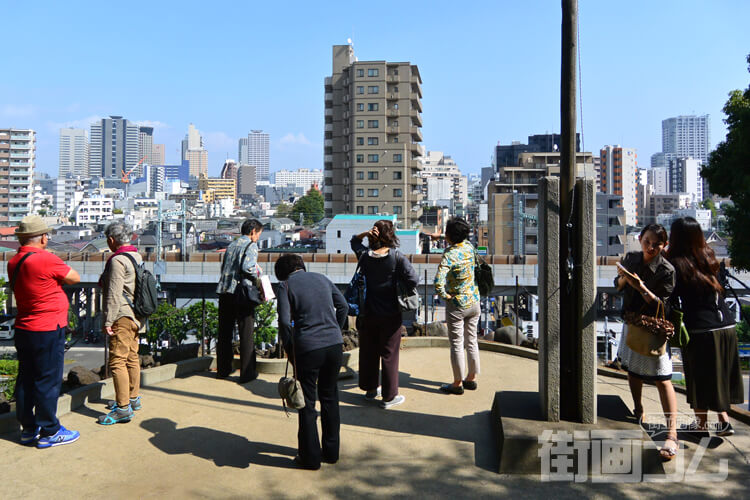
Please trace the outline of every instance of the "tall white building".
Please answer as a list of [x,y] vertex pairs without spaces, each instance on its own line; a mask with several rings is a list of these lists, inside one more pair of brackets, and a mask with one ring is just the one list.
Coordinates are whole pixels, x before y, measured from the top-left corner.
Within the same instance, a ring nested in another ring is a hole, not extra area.
[[156,165],[161,164],[154,161],[153,154],[153,127],[139,126],[139,161],[143,161],[132,175],[135,177],[141,177],[144,170],[144,165]]
[[703,180],[700,176],[701,163],[699,159],[689,158],[679,158],[671,161],[669,169],[670,185],[670,192],[677,193],[684,193],[692,195],[692,203],[697,203],[703,200]]
[[247,137],[241,137],[238,142],[238,164],[243,165],[247,165],[249,160],[248,152],[249,138]]
[[607,145],[600,150],[601,165],[600,169],[601,173],[600,190],[605,193],[621,196],[627,225],[636,225],[639,211],[637,192],[638,172],[637,153],[635,148],[623,148],[618,145],[612,146]]
[[89,176],[89,148],[88,133],[85,129],[69,128],[61,128],[59,142],[59,176],[63,177],[69,174],[80,176]]
[[245,158],[243,155],[243,142],[241,139],[239,150],[240,155],[239,160],[240,164],[252,165],[256,167],[256,179],[259,181],[268,181],[270,169],[269,140],[269,134],[265,133],[261,130],[252,130],[247,138]]
[[119,178],[137,164],[139,159],[139,127],[120,116],[111,116],[91,124],[91,130],[89,152],[89,174],[106,178]]
[[670,192],[669,183],[669,166],[650,168],[647,173],[648,179],[648,184],[653,187],[653,194],[666,194]]
[[182,161],[189,161],[189,176],[198,178],[202,175],[208,176],[208,159],[207,152],[203,146],[203,141],[199,131],[195,127],[191,122],[188,128],[188,132],[182,142]]
[[423,161],[423,167],[420,174],[424,182],[423,187],[426,191],[426,201],[433,205],[447,200],[466,205],[468,201],[468,182],[466,176],[461,175],[459,168],[452,158],[439,151],[428,151]]
[[35,130],[28,129],[0,128],[0,223],[5,222],[16,223],[31,212],[33,208],[33,200],[36,136]]
[[666,119],[662,121],[662,153],[675,153],[680,157],[691,157],[700,160],[701,164],[707,164],[710,151],[710,124],[709,115],[696,116],[692,115],[689,116],[680,116]]
[[278,171],[273,174],[273,184],[277,187],[285,187],[292,186],[301,187],[306,192],[311,188],[313,184],[317,185],[319,189],[322,189],[323,179],[323,171],[320,169],[311,169],[301,168],[294,171],[290,171],[285,169]]

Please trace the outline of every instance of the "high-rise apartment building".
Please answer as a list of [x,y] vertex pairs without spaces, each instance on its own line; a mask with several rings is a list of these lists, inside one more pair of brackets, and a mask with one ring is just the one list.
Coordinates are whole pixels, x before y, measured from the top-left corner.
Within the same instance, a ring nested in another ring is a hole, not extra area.
[[672,117],[662,121],[662,153],[675,153],[680,157],[692,157],[700,160],[701,164],[707,164],[710,151],[710,122],[709,115],[697,116],[696,115]]
[[256,179],[259,181],[268,181],[270,169],[269,138],[269,134],[265,133],[261,130],[252,130],[248,137],[239,139],[238,160],[240,165],[253,165],[256,169]]
[[653,189],[653,194],[666,194],[670,192],[670,175],[668,166],[658,167],[653,167],[647,171],[647,182]]
[[418,221],[421,214],[421,158],[424,154],[421,127],[422,98],[421,79],[418,67],[407,62],[356,61],[352,45],[335,45],[333,49],[333,74],[325,79],[324,191],[326,217],[348,213],[373,215],[382,214],[395,214],[402,228],[409,228]]
[[139,127],[120,116],[110,116],[92,124],[91,128],[89,152],[89,174],[111,179],[119,178],[137,164],[139,160]]
[[638,175],[637,154],[635,148],[623,148],[618,145],[612,146],[607,145],[600,151],[601,165],[601,181],[600,190],[605,193],[621,196],[625,215],[626,224],[633,226],[637,224],[638,207],[637,188]]
[[238,167],[237,176],[237,190],[238,198],[244,202],[251,202],[253,197],[256,195],[256,184],[255,167],[252,165],[241,165]]
[[675,193],[685,193],[691,195],[693,203],[697,203],[703,200],[703,183],[700,174],[701,163],[699,159],[681,157],[671,161],[668,169],[669,173],[669,178],[670,192]]
[[323,171],[320,169],[309,169],[301,168],[294,171],[283,169],[278,171],[273,174],[273,184],[278,187],[283,187],[294,186],[301,187],[306,193],[315,183],[320,189],[323,183]]
[[453,159],[439,151],[428,151],[424,159],[421,174],[424,183],[423,187],[427,204],[434,205],[448,202],[451,208],[464,207],[468,201],[468,184],[466,176],[461,175],[459,168]]
[[59,176],[63,177],[67,175],[85,176],[89,176],[89,146],[88,133],[85,129],[67,128],[61,128],[59,142]]
[[144,170],[144,165],[157,165],[162,164],[154,161],[153,155],[153,127],[139,126],[139,150],[138,157],[141,162],[137,169],[133,174],[134,176],[139,177]]
[[199,132],[192,123],[189,125],[188,132],[182,142],[182,161],[188,161],[189,167],[189,174],[193,177],[208,176],[208,159],[207,152],[203,146],[203,141]]
[[165,144],[153,144],[152,153],[152,164],[157,165],[163,165],[165,162]]
[[36,136],[35,130],[7,128],[0,130],[0,224],[13,225],[29,214],[33,207],[34,179]]

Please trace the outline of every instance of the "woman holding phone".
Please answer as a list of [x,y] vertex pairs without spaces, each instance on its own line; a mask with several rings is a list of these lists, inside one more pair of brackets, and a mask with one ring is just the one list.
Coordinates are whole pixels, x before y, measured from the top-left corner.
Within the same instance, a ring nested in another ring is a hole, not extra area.
[[[675,286],[675,269],[662,254],[668,238],[665,228],[658,224],[648,224],[642,231],[639,237],[642,251],[627,253],[618,266],[618,275],[614,283],[618,290],[624,290],[623,315],[628,312],[639,314],[655,316],[658,304],[663,305],[670,296]],[[672,363],[668,353],[658,356],[645,356],[634,351],[627,346],[628,324],[625,325],[618,349],[618,355],[622,365],[628,371],[628,380],[634,403],[634,414],[640,423],[643,416],[642,395],[643,381],[652,382],[657,388],[667,424],[667,435],[660,453],[664,461],[673,459],[679,447],[676,431],[676,414],[677,406],[675,393],[671,382],[672,372]]]

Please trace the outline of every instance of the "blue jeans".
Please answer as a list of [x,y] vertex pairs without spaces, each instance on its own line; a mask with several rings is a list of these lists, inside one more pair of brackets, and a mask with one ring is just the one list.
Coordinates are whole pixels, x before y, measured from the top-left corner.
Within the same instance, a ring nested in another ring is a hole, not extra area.
[[56,413],[62,380],[65,344],[65,327],[59,327],[55,330],[40,332],[15,328],[15,342],[19,363],[19,370],[16,385],[16,412],[17,418],[23,428],[29,430],[41,427],[41,436],[54,435],[60,428]]

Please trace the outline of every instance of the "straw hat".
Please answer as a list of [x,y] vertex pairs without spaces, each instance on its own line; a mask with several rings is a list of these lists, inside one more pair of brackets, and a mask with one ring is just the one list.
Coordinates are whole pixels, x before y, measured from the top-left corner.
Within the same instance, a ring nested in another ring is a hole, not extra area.
[[50,232],[52,230],[46,224],[41,217],[35,215],[31,215],[23,218],[18,227],[15,231],[15,235],[20,238],[36,236]]

